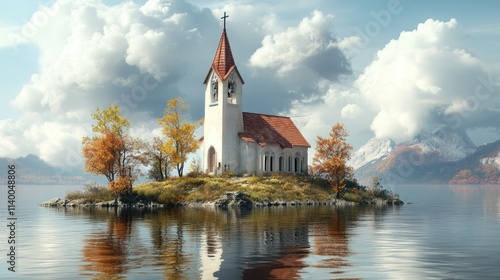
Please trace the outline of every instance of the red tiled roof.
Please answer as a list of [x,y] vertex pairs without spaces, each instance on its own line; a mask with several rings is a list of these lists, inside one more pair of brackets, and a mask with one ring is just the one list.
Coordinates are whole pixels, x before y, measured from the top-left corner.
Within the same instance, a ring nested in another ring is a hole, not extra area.
[[[237,69],[232,53],[228,38],[225,29],[223,30],[211,67],[217,74],[222,80],[226,80],[233,69],[236,71],[243,83],[244,83],[242,78]],[[210,70],[204,81],[204,85],[209,78]]]
[[270,144],[277,144],[284,148],[291,148],[294,146],[301,146],[310,147],[309,143],[306,140],[290,118],[288,117],[277,116],[243,112],[243,119],[244,131],[238,134],[245,141],[250,142],[254,142],[262,146]]

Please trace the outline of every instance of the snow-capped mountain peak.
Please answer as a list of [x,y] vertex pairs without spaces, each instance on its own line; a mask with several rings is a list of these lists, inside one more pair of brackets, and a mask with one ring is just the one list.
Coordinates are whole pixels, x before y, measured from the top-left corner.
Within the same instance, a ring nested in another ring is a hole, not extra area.
[[348,163],[353,169],[357,169],[369,163],[379,159],[384,158],[393,150],[396,145],[391,139],[385,138],[381,139],[375,138],[371,138],[367,143],[352,154],[351,159]]
[[423,133],[415,137],[411,142],[400,144],[415,149],[419,149],[424,154],[435,154],[438,156],[437,160],[444,162],[450,162],[460,160],[464,158],[475,151],[476,147],[466,133],[460,130],[455,130],[445,127],[443,127],[436,131]]

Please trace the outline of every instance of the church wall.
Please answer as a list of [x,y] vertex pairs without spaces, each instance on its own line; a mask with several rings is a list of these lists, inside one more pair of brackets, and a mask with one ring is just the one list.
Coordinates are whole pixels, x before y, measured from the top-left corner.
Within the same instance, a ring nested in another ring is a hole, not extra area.
[[[308,164],[307,160],[308,156],[308,148],[306,147],[297,146],[292,148],[286,148],[282,149],[279,145],[275,144],[269,145],[262,147],[255,143],[251,142],[246,142],[240,139],[240,147],[241,167],[238,174],[254,174],[258,176],[274,173],[302,173],[308,169]],[[282,161],[280,165],[280,157],[282,157]]]
[[239,167],[238,174],[256,174],[259,166],[260,151],[260,147],[258,144],[244,141],[240,139],[240,158],[241,164]]

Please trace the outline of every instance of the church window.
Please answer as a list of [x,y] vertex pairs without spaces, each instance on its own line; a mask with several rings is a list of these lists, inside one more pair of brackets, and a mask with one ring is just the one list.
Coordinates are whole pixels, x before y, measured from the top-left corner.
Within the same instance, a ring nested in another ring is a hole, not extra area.
[[299,173],[301,169],[300,155],[301,154],[297,153],[294,160],[294,167],[295,167],[294,171],[295,173]]
[[290,155],[288,158],[288,172],[292,172],[292,158]]
[[284,156],[283,153],[279,158],[279,171],[281,172],[285,171],[285,165],[284,167],[285,163]]
[[236,104],[235,90],[236,86],[236,80],[233,72],[230,77],[228,83],[228,90],[227,95],[228,99],[228,103],[232,104]]
[[218,79],[214,72],[212,75],[211,84],[212,95],[211,98],[212,103],[217,103],[218,101]]
[[264,172],[268,172],[269,170],[269,155],[267,152],[264,156],[263,160]]

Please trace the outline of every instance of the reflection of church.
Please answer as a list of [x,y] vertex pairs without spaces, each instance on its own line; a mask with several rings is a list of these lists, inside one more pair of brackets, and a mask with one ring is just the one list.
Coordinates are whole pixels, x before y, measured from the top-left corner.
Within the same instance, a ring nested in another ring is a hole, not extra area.
[[307,170],[307,156],[309,144],[289,117],[242,112],[242,98],[244,82],[235,64],[225,28],[224,27],[215,55],[213,62],[204,81],[206,86],[205,95],[205,108],[203,150],[203,169],[206,173],[214,174],[226,171],[232,171],[238,174],[255,174],[260,175],[273,172],[301,173]]

